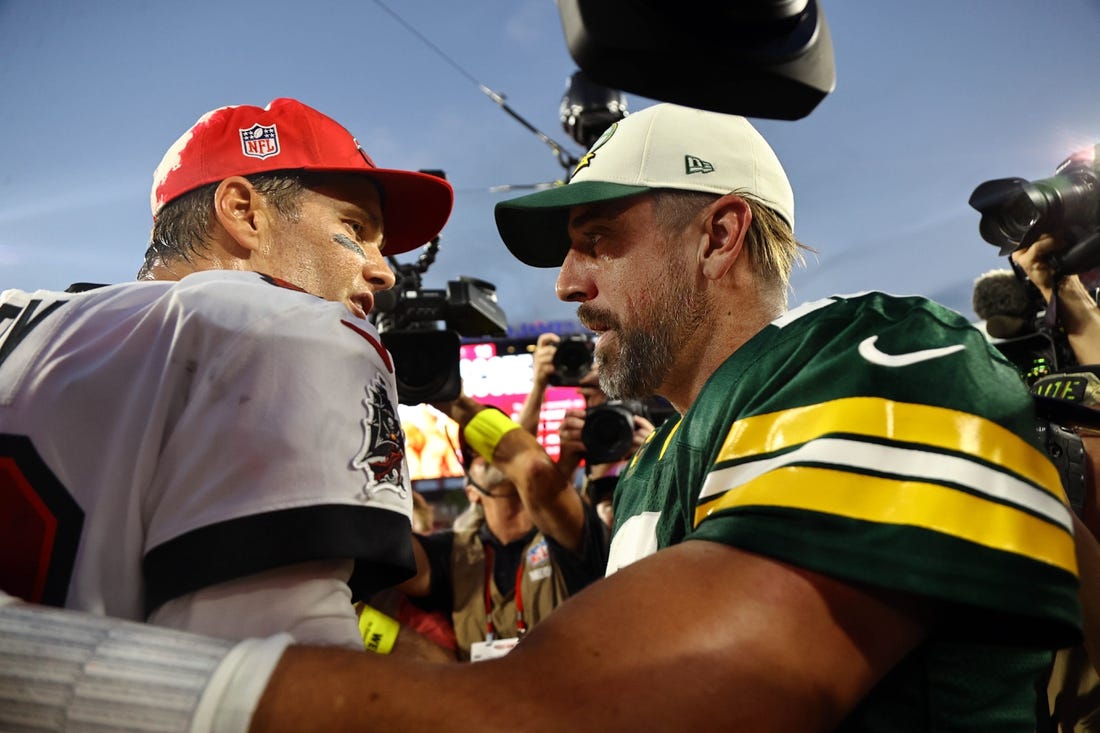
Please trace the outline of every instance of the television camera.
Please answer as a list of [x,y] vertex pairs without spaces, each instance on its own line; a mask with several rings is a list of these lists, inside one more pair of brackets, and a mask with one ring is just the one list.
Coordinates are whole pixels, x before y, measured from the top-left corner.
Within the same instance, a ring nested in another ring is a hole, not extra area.
[[[383,343],[393,357],[400,404],[412,405],[455,400],[461,392],[460,356],[461,337],[506,336],[507,319],[497,301],[495,286],[485,281],[463,276],[447,282],[445,289],[427,289],[423,287],[423,276],[435,260],[440,241],[437,235],[414,263],[399,263],[392,257],[387,258],[395,275],[395,286],[389,290],[376,294],[374,307],[369,317],[378,329]],[[442,177],[442,171],[425,171]]]

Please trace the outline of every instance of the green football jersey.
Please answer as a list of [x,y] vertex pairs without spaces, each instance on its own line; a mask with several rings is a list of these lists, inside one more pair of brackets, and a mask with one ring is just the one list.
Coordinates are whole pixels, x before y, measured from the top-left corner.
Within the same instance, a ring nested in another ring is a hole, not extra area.
[[1081,634],[1071,515],[1057,471],[1039,446],[1032,398],[1014,368],[961,315],[922,298],[868,293],[810,302],[778,319],[740,348],[712,375],[686,414],[669,420],[653,433],[622,473],[615,496],[615,528],[608,573],[664,547],[695,538],[721,542],[837,578],[943,601],[949,622],[885,678],[841,729],[856,731],[1032,731],[1034,723],[1035,683],[1053,649],[1075,643]]

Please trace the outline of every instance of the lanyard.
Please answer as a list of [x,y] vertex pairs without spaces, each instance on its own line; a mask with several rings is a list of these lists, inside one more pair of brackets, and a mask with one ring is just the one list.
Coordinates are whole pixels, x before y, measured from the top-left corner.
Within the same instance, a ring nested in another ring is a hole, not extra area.
[[[486,641],[493,641],[495,637],[495,630],[492,618],[492,608],[491,585],[493,578],[494,551],[492,545],[487,542],[483,544],[485,555],[485,576],[484,587],[485,607],[487,619]],[[523,616],[523,604],[521,586],[525,562],[525,558],[521,558],[516,575],[514,592],[515,594],[517,637],[523,637],[526,631],[526,626]]]

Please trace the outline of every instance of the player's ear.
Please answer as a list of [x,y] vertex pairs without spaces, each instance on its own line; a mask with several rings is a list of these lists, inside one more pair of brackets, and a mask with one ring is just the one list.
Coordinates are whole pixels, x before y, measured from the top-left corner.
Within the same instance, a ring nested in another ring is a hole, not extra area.
[[746,200],[737,194],[726,194],[705,208],[703,217],[700,247],[700,259],[703,273],[708,279],[717,280],[725,276],[740,257],[745,256],[745,241],[747,232],[752,219],[752,212]]
[[262,231],[268,215],[268,205],[266,200],[245,177],[234,176],[225,179],[219,183],[214,194],[214,216],[217,223],[243,249],[254,252],[259,250]]

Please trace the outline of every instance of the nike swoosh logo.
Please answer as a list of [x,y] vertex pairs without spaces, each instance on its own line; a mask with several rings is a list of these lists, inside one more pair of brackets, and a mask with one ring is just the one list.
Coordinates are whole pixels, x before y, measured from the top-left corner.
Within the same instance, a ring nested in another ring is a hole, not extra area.
[[929,349],[894,355],[884,353],[875,346],[878,336],[869,337],[859,344],[859,353],[866,361],[880,366],[893,368],[907,366],[942,357],[965,349],[965,345],[959,344],[939,348]]

